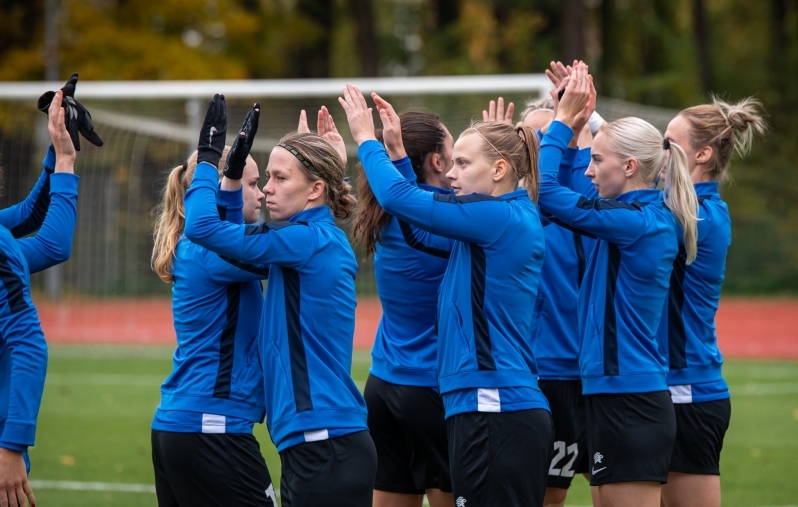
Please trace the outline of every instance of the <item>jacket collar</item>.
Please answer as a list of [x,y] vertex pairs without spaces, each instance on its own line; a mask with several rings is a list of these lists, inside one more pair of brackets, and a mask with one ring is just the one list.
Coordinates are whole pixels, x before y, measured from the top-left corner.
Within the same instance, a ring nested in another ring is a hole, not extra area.
[[334,220],[331,212],[329,206],[323,205],[310,208],[302,211],[289,218],[288,222],[302,222],[319,221],[334,222]]
[[720,183],[717,181],[710,181],[708,182],[700,182],[694,184],[696,194],[698,195],[705,196],[709,195],[714,196],[719,196],[718,188]]
[[647,189],[645,190],[635,190],[624,193],[615,198],[616,201],[631,203],[635,201],[646,202],[662,201],[662,191],[655,189]]

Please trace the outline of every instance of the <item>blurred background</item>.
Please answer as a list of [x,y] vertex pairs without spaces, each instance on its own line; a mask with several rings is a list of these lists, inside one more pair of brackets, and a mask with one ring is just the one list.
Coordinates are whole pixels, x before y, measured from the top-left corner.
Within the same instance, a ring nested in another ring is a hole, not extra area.
[[[726,355],[735,408],[723,462],[725,506],[798,505],[798,484],[790,475],[798,449],[798,301],[798,167],[798,0],[1,0],[0,9],[0,160],[3,208],[25,198],[39,173],[48,141],[44,115],[35,110],[37,95],[60,86],[73,71],[81,72],[76,97],[89,108],[105,147],[97,148],[84,141],[75,170],[81,175],[77,230],[71,261],[33,277],[34,296],[52,352],[31,474],[41,505],[153,505],[148,424],[158,400],[158,386],[169,370],[169,357],[174,341],[168,287],[150,269],[152,212],[169,171],[193,149],[207,98],[190,90],[161,93],[172,81],[245,80],[261,91],[228,99],[232,125],[237,124],[255,99],[264,110],[254,157],[263,171],[275,141],[295,128],[301,108],[311,117],[322,104],[329,106],[350,148],[349,177],[356,177],[355,147],[329,81],[302,81],[318,85],[315,92],[271,93],[275,79],[388,78],[394,92],[384,94],[397,108],[422,107],[436,111],[456,137],[498,95],[514,102],[517,110],[546,91],[538,78],[551,60],[583,59],[589,64],[599,92],[598,110],[608,120],[631,115],[643,117],[662,130],[681,108],[709,101],[710,92],[732,102],[753,94],[763,103],[771,130],[746,159],[733,158],[730,180],[721,187],[732,214],[733,234],[718,322],[720,346]],[[364,382],[369,364],[368,350],[380,315],[371,261],[359,253],[355,379]],[[452,93],[432,92],[413,77],[445,76],[454,85],[457,76],[482,76],[494,83]],[[81,90],[105,82],[124,82],[154,92],[150,98],[102,94],[102,86],[82,98]],[[257,432],[274,477],[279,477],[279,462],[262,427]],[[587,505],[591,500],[581,480],[568,505]],[[526,75],[529,87],[512,85],[507,75]]]

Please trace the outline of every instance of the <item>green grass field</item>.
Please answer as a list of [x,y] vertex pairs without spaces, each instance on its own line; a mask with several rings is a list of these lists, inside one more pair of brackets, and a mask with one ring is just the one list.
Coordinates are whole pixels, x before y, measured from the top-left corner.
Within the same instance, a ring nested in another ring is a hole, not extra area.
[[[151,485],[153,481],[150,454],[150,422],[159,399],[159,385],[170,369],[171,350],[159,347],[79,346],[51,346],[47,382],[39,419],[36,447],[30,450],[35,495],[40,506],[156,506],[156,497],[148,488],[139,486],[145,492],[121,492],[119,484]],[[798,362],[727,361],[725,374],[733,392],[733,412],[731,426],[726,438],[722,461],[723,505],[729,507],[798,506],[798,482],[792,472],[798,460]],[[279,459],[264,427],[259,425],[255,431],[275,483],[279,487]],[[567,505],[590,506],[589,489],[584,479],[576,478]],[[366,378],[370,359],[368,353],[357,351],[352,375],[362,388]],[[75,488],[100,487],[106,490],[62,489],[67,486]],[[75,481],[68,484],[53,481]]]

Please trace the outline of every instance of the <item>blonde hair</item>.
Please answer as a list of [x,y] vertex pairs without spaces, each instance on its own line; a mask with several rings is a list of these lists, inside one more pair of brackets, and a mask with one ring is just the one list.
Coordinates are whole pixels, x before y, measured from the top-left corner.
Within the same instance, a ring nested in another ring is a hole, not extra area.
[[[197,163],[197,151],[194,151],[183,165],[178,166],[170,171],[160,202],[153,211],[155,218],[153,229],[154,244],[151,259],[151,267],[163,282],[169,283],[174,281],[173,271],[175,252],[185,226],[185,215],[184,198],[193,178]],[[223,165],[230,147],[226,146],[223,152],[218,171],[221,179]]]
[[690,177],[687,157],[683,149],[674,142],[665,143],[664,137],[653,125],[639,118],[628,117],[605,124],[598,130],[607,136],[612,150],[623,159],[634,158],[638,163],[639,173],[644,183],[653,187],[662,169],[666,168],[665,191],[665,202],[683,229],[683,235],[688,265],[695,259],[697,251],[697,240],[698,200]]
[[480,121],[472,123],[470,127],[463,132],[460,137],[476,133],[483,139],[481,153],[491,164],[502,159],[508,163],[514,176],[514,186],[518,185],[519,181],[523,180],[527,191],[533,202],[537,203],[539,182],[537,163],[539,151],[539,142],[536,133],[528,127],[523,125],[517,127],[501,122],[491,122]]
[[690,136],[692,148],[698,150],[706,146],[712,147],[712,157],[709,164],[708,175],[715,181],[726,177],[732,155],[735,151],[741,158],[748,154],[755,134],[763,135],[768,127],[762,116],[761,103],[752,97],[748,97],[734,104],[730,104],[712,95],[712,103],[690,107],[678,113],[690,124]]
[[527,116],[532,113],[538,111],[542,110],[553,113],[554,111],[554,101],[550,98],[542,98],[529,101],[526,105],[524,110],[520,113],[520,121],[524,122]]
[[327,140],[315,134],[294,132],[286,135],[279,142],[294,149],[312,166],[313,170],[300,163],[301,170],[310,181],[323,181],[325,185],[325,201],[332,211],[333,216],[341,220],[347,220],[352,214],[357,201],[350,192],[351,186],[346,180],[345,165],[332,145]]

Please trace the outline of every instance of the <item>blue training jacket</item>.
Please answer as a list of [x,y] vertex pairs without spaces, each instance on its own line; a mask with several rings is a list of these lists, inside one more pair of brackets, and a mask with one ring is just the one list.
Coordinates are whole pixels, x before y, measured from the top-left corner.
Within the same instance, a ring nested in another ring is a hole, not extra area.
[[[589,257],[595,245],[595,239],[555,224],[544,227],[546,251],[540,277],[539,291],[535,307],[535,324],[533,329],[534,351],[541,380],[576,380],[580,379],[579,354],[581,339],[579,332],[577,300]],[[590,161],[590,149],[579,150],[567,147],[559,169],[559,178],[561,183],[587,196],[596,197],[594,187],[584,173]]]
[[673,261],[678,253],[679,224],[663,203],[661,191],[653,189],[628,192],[613,199],[590,199],[561,185],[558,180],[558,170],[563,153],[574,133],[569,127],[555,120],[542,140],[539,161],[541,183],[539,204],[541,208],[566,224],[595,236],[599,239],[588,263],[578,300],[581,347],[579,362],[584,394],[613,393],[637,393],[667,390],[667,345],[658,337],[658,327],[669,284]]
[[[454,239],[451,255],[438,297],[438,380],[448,417],[464,411],[498,411],[549,407],[537,387],[537,369],[531,343],[532,313],[544,251],[544,240],[538,212],[524,189],[498,197],[475,194],[460,196],[423,191],[407,181],[392,165],[382,145],[376,141],[366,141],[360,145],[358,153],[375,196],[385,210],[396,217],[430,233]],[[515,397],[509,392],[513,407],[504,407],[500,389],[520,388],[523,396]]]
[[329,206],[320,206],[305,210],[284,221],[248,226],[232,224],[220,221],[215,205],[218,175],[216,169],[209,164],[201,163],[197,167],[192,185],[186,196],[186,236],[193,242],[219,254],[244,262],[270,266],[268,286],[260,325],[259,342],[261,361],[264,372],[267,421],[272,439],[280,452],[296,444],[338,437],[367,430],[365,401],[350,376],[355,318],[355,280],[357,262],[344,232],[336,226]]
[[731,223],[727,204],[719,197],[717,181],[694,184],[699,200],[698,247],[696,259],[690,265],[686,265],[686,253],[682,245],[673,266],[669,292],[660,326],[661,340],[668,342],[669,366],[668,382],[674,403],[703,402],[729,398],[728,386],[722,376],[722,355],[718,347],[714,318],[718,308],[725,269],[727,250],[731,243]]
[[[381,242],[377,243],[374,261],[374,270],[383,313],[376,334],[372,354],[371,374],[385,381],[400,385],[437,388],[437,336],[434,328],[437,309],[437,295],[450,255],[452,241],[446,238],[430,235],[393,216],[381,230]],[[410,159],[406,157],[392,163],[408,181],[415,182],[416,178]],[[436,187],[420,184],[421,189],[442,194],[452,193]]]
[[[254,422],[262,422],[265,413],[264,402],[263,370],[260,363],[257,342],[259,319],[264,304],[260,280],[268,278],[268,270],[251,266],[239,267],[182,236],[175,252],[173,272],[172,305],[177,344],[173,359],[173,370],[161,387],[161,400],[152,424],[153,430],[196,433],[251,433]],[[220,216],[232,223],[243,224],[243,197],[240,189],[236,191],[219,191],[216,206]]]
[[[79,177],[68,173],[48,174],[55,165],[54,155],[51,151],[45,159],[46,176],[41,177],[26,201],[1,212],[3,224],[18,232],[22,231],[21,224],[28,233],[39,230],[35,236],[15,240],[8,227],[0,227],[0,325],[3,331],[0,335],[0,447],[25,452],[34,442],[37,417],[43,391],[47,362],[47,348],[36,310],[30,298],[29,273],[43,270],[69,259],[76,218],[76,206]],[[47,202],[43,213],[34,203]],[[46,191],[49,195],[46,201],[40,197],[40,193]]]
[[25,200],[0,211],[0,225],[8,229],[14,238],[20,238],[37,231],[44,221],[50,202],[50,175],[54,173],[56,159],[53,146],[50,145],[43,160],[43,170],[35,185]]

